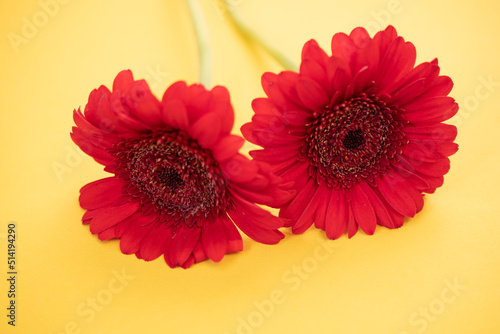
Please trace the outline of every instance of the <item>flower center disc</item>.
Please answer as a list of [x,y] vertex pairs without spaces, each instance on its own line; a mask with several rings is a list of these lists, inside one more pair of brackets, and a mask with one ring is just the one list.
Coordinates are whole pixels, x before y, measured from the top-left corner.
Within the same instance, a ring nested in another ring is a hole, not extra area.
[[363,136],[362,135],[362,131],[358,129],[353,131],[349,130],[343,141],[343,144],[345,148],[352,151],[353,150],[357,149],[363,144],[364,140]]
[[119,143],[112,152],[116,158],[117,176],[128,181],[130,185],[126,191],[132,196],[140,199],[144,203],[151,203],[154,209],[159,212],[164,220],[182,221],[184,225],[189,227],[196,223],[198,218],[214,218],[227,209],[230,204],[229,195],[226,190],[227,182],[210,152],[200,147],[196,141],[189,138],[181,132],[177,131],[154,135],[146,135],[140,138]]
[[317,179],[318,183],[326,182],[329,187],[340,188],[349,188],[355,183],[364,179],[370,182],[378,175],[383,173],[394,159],[400,147],[406,139],[402,131],[402,121],[398,119],[398,111],[387,107],[385,103],[375,97],[369,97],[362,95],[326,110],[309,126],[308,135],[304,143],[300,157],[301,160],[308,160],[314,168],[309,172]]

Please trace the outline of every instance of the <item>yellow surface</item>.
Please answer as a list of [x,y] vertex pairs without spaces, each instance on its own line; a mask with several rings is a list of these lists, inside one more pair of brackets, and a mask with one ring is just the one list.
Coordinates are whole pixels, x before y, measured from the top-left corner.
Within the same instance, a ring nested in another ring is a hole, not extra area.
[[[238,10],[246,21],[297,62],[304,42],[313,37],[328,51],[331,35],[361,25],[373,32],[391,22],[399,33],[416,45],[418,63],[438,56],[443,73],[452,77],[456,85],[452,93],[462,107],[453,123],[459,125],[459,152],[451,158],[452,168],[442,189],[427,197],[424,210],[398,230],[378,228],[372,237],[359,232],[353,239],[326,240],[324,232],[312,229],[301,236],[289,236],[277,246],[265,246],[244,238],[245,251],[225,258],[221,263],[204,262],[186,270],[168,268],[162,258],[148,263],[120,253],[118,241],[99,242],[80,221],[83,212],[77,201],[79,187],[105,175],[101,166],[80,152],[69,138],[73,108],[85,105],[90,90],[102,84],[110,85],[117,72],[130,67],[137,78],[145,77],[159,97],[168,85],[181,78],[193,84],[197,79],[197,53],[186,7],[181,0],[147,1],[61,1],[44,11],[43,4],[54,0],[2,1],[0,12],[1,60],[0,121],[0,282],[0,333],[247,333],[455,333],[500,333],[500,223],[499,204],[500,80],[499,5],[493,1],[439,1],[423,0],[329,1],[317,0],[299,1],[231,0],[233,10]],[[279,71],[280,67],[261,52],[254,52],[233,30],[218,1],[202,0],[213,45],[213,83],[227,85],[237,112],[235,132],[251,118],[250,100],[263,95],[259,76],[265,71]],[[17,316],[15,328],[7,325],[7,225],[11,221],[17,222]],[[13,33],[24,41],[11,44]],[[26,22],[34,22],[40,26],[30,30]]]

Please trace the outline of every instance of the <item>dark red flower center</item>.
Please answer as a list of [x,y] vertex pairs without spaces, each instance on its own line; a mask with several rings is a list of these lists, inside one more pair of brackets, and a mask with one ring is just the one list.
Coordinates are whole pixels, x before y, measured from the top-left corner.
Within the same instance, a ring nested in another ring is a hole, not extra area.
[[345,148],[352,151],[353,150],[357,149],[363,144],[364,140],[362,133],[362,131],[358,129],[359,130],[349,130],[343,141],[343,144]]
[[171,191],[175,191],[181,187],[184,183],[182,177],[175,169],[171,168],[168,168],[157,171],[156,175],[158,182],[163,184],[167,186]]
[[342,188],[350,188],[353,184],[362,180],[373,181],[377,175],[384,173],[400,151],[400,146],[407,142],[402,130],[403,120],[399,117],[397,109],[388,107],[385,103],[376,97],[369,97],[362,95],[330,108],[326,108],[309,127],[308,134],[303,146],[300,159],[309,161],[313,168],[309,170],[319,183],[326,182],[329,187]]
[[222,173],[217,163],[209,151],[200,147],[198,143],[182,132],[176,131],[153,135],[145,135],[140,138],[122,142],[116,145],[112,152],[116,159],[116,176],[129,182],[129,186],[126,190],[130,195],[140,200],[146,205],[151,204],[151,207],[159,213],[162,220],[178,225],[180,223],[187,227],[192,227],[195,223],[201,224],[200,218],[204,220],[210,220],[218,216],[228,208],[231,204],[227,188],[227,180]]

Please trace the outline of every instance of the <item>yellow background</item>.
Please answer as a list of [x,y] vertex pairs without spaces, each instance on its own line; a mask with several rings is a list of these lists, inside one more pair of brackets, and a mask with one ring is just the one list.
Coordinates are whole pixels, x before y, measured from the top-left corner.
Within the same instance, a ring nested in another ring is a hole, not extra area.
[[[418,63],[438,57],[443,72],[456,82],[452,93],[462,108],[452,123],[458,124],[460,151],[452,158],[452,168],[442,188],[426,198],[423,211],[397,231],[379,227],[372,237],[359,232],[353,239],[326,240],[324,232],[312,229],[299,236],[288,235],[278,246],[265,246],[244,238],[244,252],[225,257],[221,263],[204,262],[186,270],[168,268],[162,258],[148,263],[120,253],[118,241],[99,242],[80,221],[83,212],[77,201],[79,187],[106,175],[98,164],[82,153],[69,139],[73,108],[85,105],[90,91],[102,84],[110,86],[115,75],[122,69],[132,68],[136,78],[147,78],[158,97],[174,81],[196,82],[198,69],[196,46],[186,6],[181,0],[147,1],[121,1],[74,0],[43,11],[44,0],[2,1],[0,12],[1,87],[0,96],[0,271],[0,332],[5,333],[322,333],[500,333],[500,221],[499,206],[500,78],[499,7],[495,1],[376,0],[331,1],[315,0],[301,1],[231,0],[232,7],[256,30],[298,63],[302,44],[314,37],[328,51],[332,34],[339,31],[348,32],[356,26],[368,27],[372,33],[389,23],[395,25],[401,35],[416,45]],[[235,132],[252,117],[251,99],[263,95],[259,80],[262,72],[282,70],[272,59],[240,39],[217,0],[201,0],[213,46],[213,83],[228,86],[236,112]],[[18,252],[17,327],[7,326],[7,222],[17,221]],[[13,48],[8,36],[22,36],[25,21],[38,23],[37,31],[24,31],[26,42]],[[66,166],[63,174],[55,172],[54,167]],[[117,273],[126,277],[117,281]]]

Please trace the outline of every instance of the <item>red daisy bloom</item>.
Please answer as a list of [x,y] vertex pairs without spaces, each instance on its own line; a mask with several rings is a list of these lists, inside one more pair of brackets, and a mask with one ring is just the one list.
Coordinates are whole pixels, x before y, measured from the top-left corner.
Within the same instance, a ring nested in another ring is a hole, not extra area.
[[277,229],[283,226],[282,221],[256,205],[255,202],[277,207],[290,199],[290,191],[284,189],[279,178],[272,174],[268,165],[250,160],[237,152],[244,142],[243,138],[230,134],[234,121],[234,114],[227,89],[219,86],[209,91],[199,84],[188,86],[181,80],[168,87],[161,102],[152,94],[145,80],[134,81],[131,71],[121,71],[114,80],[112,93],[104,86],[91,92],[84,114],[75,109],[72,139],[83,151],[105,166],[104,170],[116,175],[85,185],[81,190],[80,201],[81,207],[87,210],[83,217],[83,224],[90,224],[90,231],[102,240],[120,238],[120,250],[126,254],[135,253],[137,257],[149,261],[163,254],[168,266],[185,268],[208,258],[219,262],[225,254],[242,250],[242,239],[233,222],[252,239],[267,244],[275,244],[284,237]]
[[285,71],[278,74],[265,73],[262,78],[262,84],[267,97],[255,99],[252,105],[255,112],[252,121],[241,128],[246,139],[265,148],[250,153],[254,158],[271,163],[276,173],[285,179],[295,181],[297,193],[295,198],[280,209],[280,217],[292,220],[293,233],[302,233],[314,223],[316,227],[325,230],[328,238],[337,239],[347,230],[350,238],[356,233],[359,226],[367,234],[373,234],[377,224],[390,228],[402,227],[405,217],[412,217],[423,208],[423,193],[433,193],[443,182],[443,175],[448,172],[450,165],[448,157],[457,151],[458,147],[454,142],[457,127],[441,123],[457,113],[458,107],[453,98],[447,96],[454,85],[449,77],[439,75],[440,69],[436,60],[415,66],[416,52],[413,44],[406,41],[390,26],[371,38],[364,28],[356,28],[348,35],[340,33],[334,35],[332,41],[332,56],[328,56],[313,39],[304,45],[300,72]]

